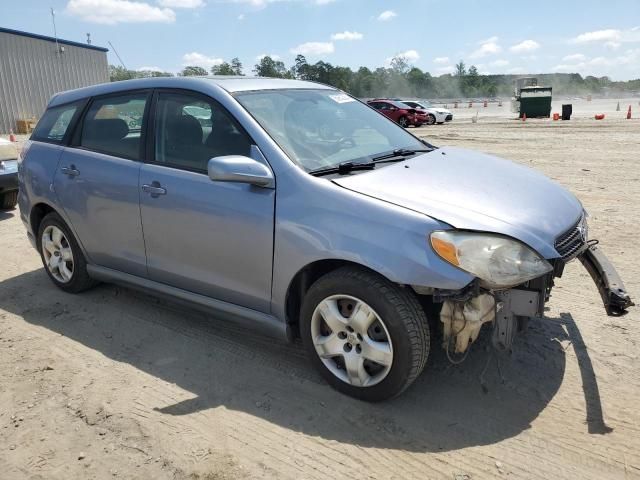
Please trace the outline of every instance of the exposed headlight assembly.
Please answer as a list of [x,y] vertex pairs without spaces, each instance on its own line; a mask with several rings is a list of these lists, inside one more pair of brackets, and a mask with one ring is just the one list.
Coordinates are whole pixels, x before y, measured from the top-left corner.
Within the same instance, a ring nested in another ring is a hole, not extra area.
[[449,263],[479,278],[483,287],[494,289],[507,288],[512,287],[541,276],[551,271],[553,267],[543,258],[530,248],[518,241],[501,235],[475,232],[450,230],[433,232],[430,236],[430,241],[433,248],[440,257]]

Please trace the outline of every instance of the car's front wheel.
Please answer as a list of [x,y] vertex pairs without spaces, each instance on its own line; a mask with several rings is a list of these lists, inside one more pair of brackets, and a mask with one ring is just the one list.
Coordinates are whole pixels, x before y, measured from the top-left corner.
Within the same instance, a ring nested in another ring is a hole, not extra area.
[[436,119],[434,115],[432,114],[428,114],[426,124],[429,125],[433,125],[436,123]]
[[398,124],[404,128],[408,128],[409,124],[408,118],[405,116],[403,116],[398,119]]
[[305,347],[313,362],[328,383],[341,392],[366,401],[380,401],[399,395],[413,382],[424,368],[428,356],[430,341],[429,329],[425,313],[413,292],[405,289],[372,272],[356,267],[343,267],[322,277],[312,285],[304,299],[301,314],[301,333]]
[[53,212],[46,215],[40,224],[38,231],[37,243],[44,267],[54,284],[63,290],[72,293],[77,293],[94,286],[97,282],[89,277],[86,267],[87,263],[79,246],[65,222],[57,213]]

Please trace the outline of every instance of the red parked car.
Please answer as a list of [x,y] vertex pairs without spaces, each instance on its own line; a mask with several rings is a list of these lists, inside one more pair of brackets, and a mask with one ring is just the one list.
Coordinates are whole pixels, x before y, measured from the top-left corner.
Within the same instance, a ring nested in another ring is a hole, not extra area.
[[426,112],[409,107],[409,106],[397,101],[385,99],[375,99],[367,102],[370,106],[394,121],[406,128],[412,125],[418,127],[427,122]]

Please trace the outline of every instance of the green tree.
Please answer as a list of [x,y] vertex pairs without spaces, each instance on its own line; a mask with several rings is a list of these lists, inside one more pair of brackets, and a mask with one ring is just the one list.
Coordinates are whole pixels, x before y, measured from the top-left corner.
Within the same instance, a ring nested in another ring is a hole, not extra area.
[[231,59],[231,67],[234,75],[239,76],[243,76],[243,65],[237,56]]
[[411,67],[409,61],[406,57],[398,55],[393,57],[390,62],[390,68],[396,73],[400,75],[406,75],[409,71]]
[[455,69],[455,76],[460,77],[464,77],[466,74],[466,67],[465,63],[461,60],[456,64]]
[[234,70],[231,64],[227,62],[223,62],[222,64],[216,65],[211,68],[211,73],[214,75],[228,76],[232,76],[236,75]]
[[132,79],[137,78],[136,74],[137,72],[130,70],[123,68],[125,67],[119,66],[109,65],[109,73],[110,81],[112,82]]
[[284,78],[290,78],[292,75],[287,70],[283,62],[275,60],[269,56],[265,56],[261,58],[259,63],[254,66],[254,71],[257,76],[265,77]]
[[180,73],[181,76],[205,76],[208,74],[207,70],[199,66],[186,66]]

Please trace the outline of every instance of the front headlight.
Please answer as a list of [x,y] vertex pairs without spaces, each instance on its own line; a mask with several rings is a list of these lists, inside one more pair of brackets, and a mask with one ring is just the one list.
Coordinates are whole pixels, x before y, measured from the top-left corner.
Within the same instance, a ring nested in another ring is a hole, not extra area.
[[437,254],[447,262],[478,277],[481,281],[482,286],[489,288],[508,288],[541,276],[551,271],[553,267],[543,258],[534,251],[520,242],[501,235],[451,230],[433,232],[430,236],[431,245]]

